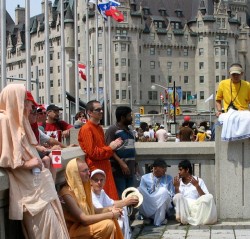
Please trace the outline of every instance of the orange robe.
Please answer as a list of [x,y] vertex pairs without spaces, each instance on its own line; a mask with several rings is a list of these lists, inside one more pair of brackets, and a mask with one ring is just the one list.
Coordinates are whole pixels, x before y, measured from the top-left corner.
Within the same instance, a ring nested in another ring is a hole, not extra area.
[[89,121],[80,129],[78,137],[79,144],[82,149],[85,153],[85,160],[89,167],[90,171],[92,171],[96,169],[100,169],[104,171],[106,175],[106,183],[104,187],[105,191],[111,199],[115,200],[119,200],[119,199],[116,187],[113,176],[112,171],[111,165],[109,159],[113,155],[113,151],[111,147],[110,147],[105,144],[104,133],[103,128],[99,125],[95,124]]
[[[64,216],[66,221],[67,226],[70,236],[70,238],[75,239],[98,239],[102,238],[107,239],[124,239],[122,232],[116,219],[107,219],[88,225],[82,225],[76,218],[72,216],[70,211],[69,206],[64,207],[65,204],[63,203]],[[78,169],[77,164],[77,159],[73,159],[67,164],[65,172],[65,176],[67,183],[60,191],[60,195],[62,198],[67,195],[71,196],[85,215],[95,215],[94,207],[92,201],[90,181],[82,182]]]

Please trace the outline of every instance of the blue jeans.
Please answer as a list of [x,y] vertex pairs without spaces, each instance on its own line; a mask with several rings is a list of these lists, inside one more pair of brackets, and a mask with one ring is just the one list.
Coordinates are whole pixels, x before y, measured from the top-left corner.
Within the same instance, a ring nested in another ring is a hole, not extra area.
[[122,193],[126,188],[134,186],[133,177],[117,176],[114,175],[114,178],[115,182],[119,197],[121,198]]

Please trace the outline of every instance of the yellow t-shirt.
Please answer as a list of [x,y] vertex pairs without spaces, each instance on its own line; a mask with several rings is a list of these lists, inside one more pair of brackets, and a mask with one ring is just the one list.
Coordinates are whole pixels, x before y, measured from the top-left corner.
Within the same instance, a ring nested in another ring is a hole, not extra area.
[[217,92],[216,96],[216,100],[223,100],[223,102],[224,110],[227,111],[227,109],[231,101],[233,101],[234,106],[239,110],[247,110],[249,109],[250,97],[250,84],[242,79],[239,83],[235,83],[231,82],[231,79],[225,79],[220,82]]
[[198,141],[200,142],[205,141],[206,137],[207,136],[205,132],[204,133],[200,132],[197,134]]

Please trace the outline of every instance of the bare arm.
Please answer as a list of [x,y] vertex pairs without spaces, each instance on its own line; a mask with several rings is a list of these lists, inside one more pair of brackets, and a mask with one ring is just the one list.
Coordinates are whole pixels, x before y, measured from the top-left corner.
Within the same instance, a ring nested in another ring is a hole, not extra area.
[[216,100],[216,110],[217,108],[216,116],[219,117],[219,116],[222,112],[222,101],[220,100]]
[[50,136],[49,142],[48,140],[49,145],[54,146],[54,145],[58,145],[62,148],[66,148],[66,146],[57,140],[51,137]]
[[114,201],[114,206],[118,208],[121,208],[125,206],[136,205],[137,205],[139,201],[138,198],[132,197],[128,197],[123,200],[120,200]]
[[70,212],[72,216],[76,218],[81,224],[86,225],[90,225],[106,219],[112,219],[117,218],[121,215],[120,211],[116,210],[113,210],[109,212],[91,215],[86,215],[78,206],[74,199],[69,195],[64,195],[63,197],[63,201],[64,199],[66,209]]
[[113,157],[118,163],[120,166],[122,170],[123,174],[128,175],[130,174],[130,171],[126,163],[114,152]]

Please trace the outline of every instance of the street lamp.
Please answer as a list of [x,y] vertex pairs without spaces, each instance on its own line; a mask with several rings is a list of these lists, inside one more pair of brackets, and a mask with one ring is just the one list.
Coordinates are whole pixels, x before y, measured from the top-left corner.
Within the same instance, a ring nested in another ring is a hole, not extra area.
[[78,61],[77,61],[74,59],[68,59],[70,60],[66,62],[66,66],[70,68],[73,66],[73,62],[75,62],[75,108],[76,114],[79,110],[79,81],[78,66]]
[[[175,87],[176,89],[175,84],[175,80],[173,83],[173,99],[174,103],[173,101],[174,112],[173,117],[174,115],[174,126],[175,128],[173,130],[175,134],[176,132],[176,99],[175,95],[176,97]],[[155,84],[151,86],[151,89],[155,90],[156,88],[156,86],[164,89],[168,91],[170,89],[168,88],[158,84]],[[168,122],[169,120],[169,112],[170,114],[169,105],[169,101],[168,104]],[[166,123],[166,114],[164,114],[164,126]]]
[[[152,91],[153,90],[156,90],[156,86],[165,89],[163,90],[167,90],[169,89],[163,86],[158,84],[155,84],[151,86]],[[167,125],[166,114],[164,111],[164,126]],[[169,102],[168,104],[168,116],[169,116]],[[169,117],[168,117],[168,121],[169,121]]]

